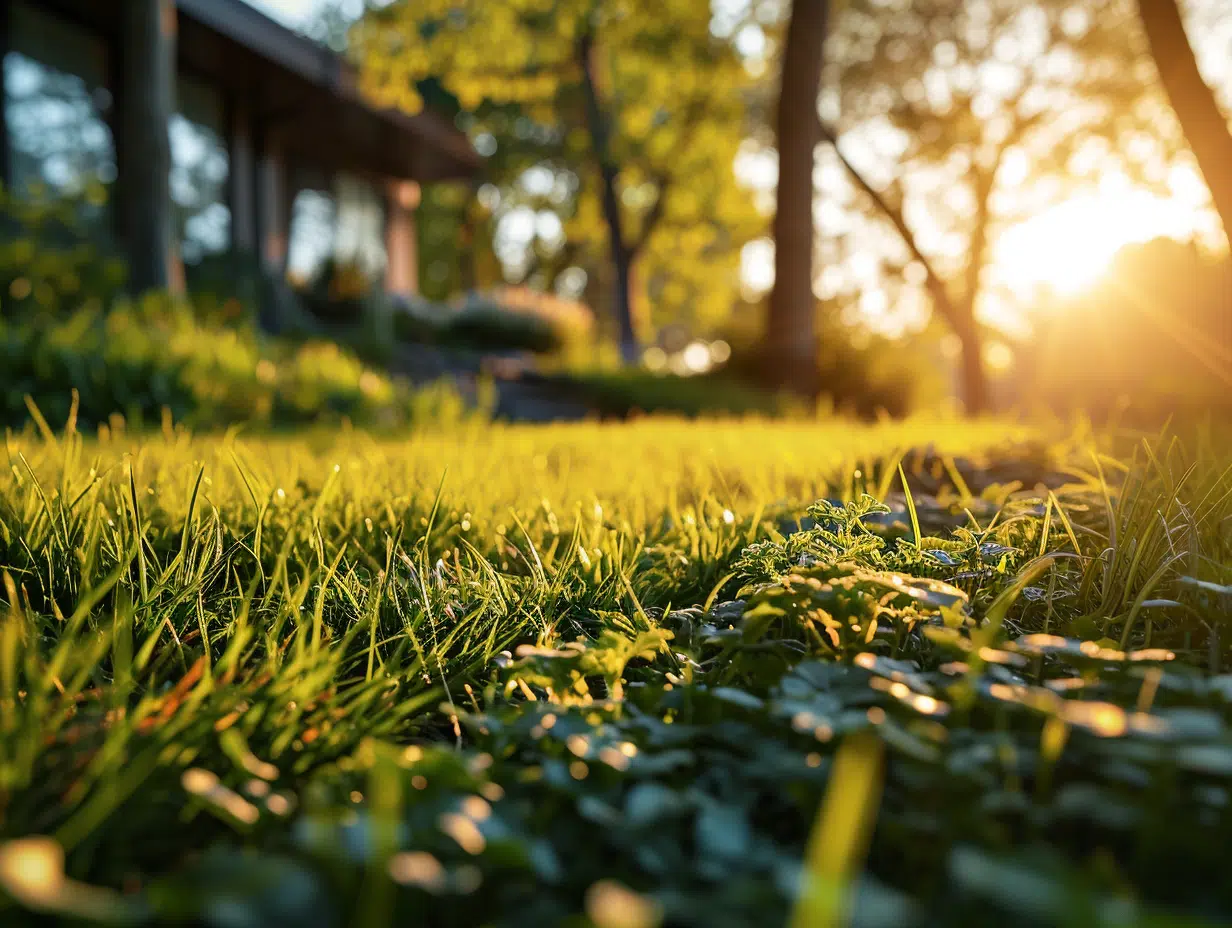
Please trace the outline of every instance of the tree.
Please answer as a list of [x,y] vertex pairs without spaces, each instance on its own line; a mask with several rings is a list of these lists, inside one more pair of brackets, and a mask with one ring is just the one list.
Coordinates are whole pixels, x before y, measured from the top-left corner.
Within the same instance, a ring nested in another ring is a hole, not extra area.
[[[589,253],[601,237],[607,254],[606,274],[623,357],[630,361],[638,357],[647,315],[639,297],[652,288],[666,303],[688,300],[690,282],[704,280],[703,264],[716,264],[728,294],[735,288],[735,267],[742,236],[756,216],[736,187],[732,166],[743,133],[745,70],[733,47],[710,34],[708,8],[685,0],[524,0],[515,4],[480,0],[398,1],[369,13],[351,37],[367,90],[376,102],[415,111],[421,104],[420,85],[433,74],[471,116],[471,134],[496,150],[505,187],[533,166],[566,179],[567,198],[557,204],[565,218],[565,234],[575,253]],[[664,270],[673,259],[682,270]]]
[[[1042,0],[1029,6],[1016,0],[854,0],[837,24],[832,50],[841,126],[828,134],[847,149],[842,162],[904,242],[922,277],[932,305],[961,342],[961,391],[968,413],[980,413],[991,405],[983,359],[984,326],[979,309],[988,295],[988,266],[997,234],[1023,216],[1073,193],[1080,167],[1093,174],[1110,163],[1123,140],[1149,125],[1151,103],[1133,46],[1133,22],[1120,0]],[[877,147],[894,153],[878,165]],[[1142,159],[1162,157],[1156,145]]]
[[1138,9],[1160,80],[1208,187],[1228,240],[1232,245],[1232,133],[1211,89],[1203,80],[1187,38],[1176,0],[1138,0]]
[[821,139],[817,100],[820,89],[823,43],[825,36],[829,0],[793,0],[785,37],[777,112],[776,132],[779,167],[773,235],[775,242],[775,279],[769,302],[766,342],[780,384],[808,396],[817,391],[816,299],[813,292],[814,223],[813,211],[815,150]]
[[176,12],[174,0],[124,0],[122,23],[123,32],[124,100],[119,149],[122,165],[119,195],[131,286],[136,293],[154,289],[183,289],[182,269],[178,265],[170,185],[171,158],[168,125],[174,109]]

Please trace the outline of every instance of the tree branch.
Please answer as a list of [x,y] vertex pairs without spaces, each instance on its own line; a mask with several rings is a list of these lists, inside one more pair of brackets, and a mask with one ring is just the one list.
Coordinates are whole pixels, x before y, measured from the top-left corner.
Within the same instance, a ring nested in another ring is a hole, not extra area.
[[660,177],[656,179],[658,191],[655,201],[644,217],[637,237],[629,246],[629,250],[632,255],[639,255],[662,220],[665,210],[665,205],[669,183],[667,178]]
[[975,188],[976,210],[964,277],[964,289],[961,305],[964,314],[969,321],[974,319],[976,302],[984,269],[987,265],[988,239],[988,228],[991,221],[991,197],[996,188],[997,177],[1008,151],[1019,143],[1028,131],[1041,120],[1041,115],[1023,116],[1017,110],[1022,97],[1021,92],[1009,103],[1015,119],[1006,137],[997,145],[991,164],[976,173],[974,182]]
[[821,129],[823,138],[831,147],[844,168],[855,182],[872,200],[877,207],[891,223],[912,255],[923,267],[926,273],[926,287],[934,303],[934,307],[946,320],[951,327],[957,329],[962,325],[960,311],[953,301],[945,282],[930,260],[921,250],[912,231],[906,222],[901,209],[894,206],[851,164],[838,147],[836,134],[829,126],[822,124]]

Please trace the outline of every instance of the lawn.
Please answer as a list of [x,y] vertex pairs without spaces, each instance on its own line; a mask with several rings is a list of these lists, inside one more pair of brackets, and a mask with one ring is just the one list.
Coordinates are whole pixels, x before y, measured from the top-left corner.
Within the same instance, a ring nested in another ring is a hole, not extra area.
[[219,926],[550,925],[644,928],[655,925],[1218,924],[1232,912],[1225,851],[1232,828],[1232,679],[1226,625],[1232,617],[1232,479],[1225,435],[1193,429],[1181,440],[1149,435],[1037,432],[1017,425],[920,418],[894,423],[645,420],[532,427],[464,423],[395,440],[345,429],[288,436],[34,432],[8,436],[0,508],[0,923],[178,924]]

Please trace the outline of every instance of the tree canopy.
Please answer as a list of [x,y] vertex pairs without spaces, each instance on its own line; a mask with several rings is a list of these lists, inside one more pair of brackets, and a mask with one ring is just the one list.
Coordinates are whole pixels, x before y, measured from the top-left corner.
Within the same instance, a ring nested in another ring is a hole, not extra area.
[[465,111],[467,128],[491,157],[489,174],[509,204],[528,200],[524,174],[534,168],[550,177],[534,206],[553,209],[563,221],[558,241],[540,241],[531,264],[551,279],[569,267],[585,269],[592,282],[586,293],[599,308],[610,308],[626,340],[643,340],[649,329],[648,304],[660,319],[716,319],[724,316],[739,285],[739,249],[765,227],[749,193],[738,185],[732,168],[746,129],[745,97],[754,81],[733,44],[712,34],[708,5],[679,0],[516,0],[504,4],[477,0],[398,0],[367,15],[351,36],[367,90],[378,103],[415,111],[423,104],[422,83],[434,75]]
[[848,169],[906,243],[909,262],[918,269],[934,308],[962,340],[964,390],[969,408],[984,406],[980,311],[989,297],[988,268],[997,236],[1011,225],[1075,193],[1078,187],[1117,167],[1144,181],[1159,180],[1168,154],[1171,125],[1154,86],[1132,11],[1123,0],[1045,1],[1029,4],[1008,0],[854,0],[837,20],[832,46],[830,106]]

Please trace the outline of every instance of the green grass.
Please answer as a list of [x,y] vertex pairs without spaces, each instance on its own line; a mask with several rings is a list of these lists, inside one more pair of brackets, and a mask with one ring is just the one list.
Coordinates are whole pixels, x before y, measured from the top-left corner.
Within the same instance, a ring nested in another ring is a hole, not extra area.
[[1006,924],[1215,924],[1232,913],[1223,849],[1232,823],[1232,677],[1226,676],[1232,576],[1232,482],[1225,445],[1208,431],[1181,442],[1131,436],[1049,438],[1013,425],[918,419],[896,424],[648,421],[625,425],[467,426],[394,440],[346,430],[289,437],[152,435],[143,438],[10,435],[0,486],[0,797],[0,924],[40,924],[38,914],[110,924],[271,925],[483,925]]

